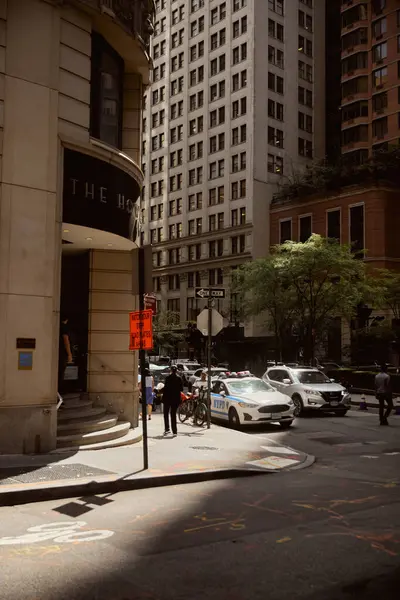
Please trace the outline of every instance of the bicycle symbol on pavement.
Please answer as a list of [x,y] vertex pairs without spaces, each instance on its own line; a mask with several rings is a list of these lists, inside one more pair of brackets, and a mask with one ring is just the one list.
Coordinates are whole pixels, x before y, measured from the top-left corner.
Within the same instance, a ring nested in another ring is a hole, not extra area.
[[30,527],[25,534],[18,536],[0,538],[0,546],[9,545],[18,545],[31,544],[48,540],[53,540],[56,544],[71,543],[78,543],[98,541],[103,540],[112,536],[115,532],[108,530],[82,530],[87,524],[81,520],[76,522],[56,522]]

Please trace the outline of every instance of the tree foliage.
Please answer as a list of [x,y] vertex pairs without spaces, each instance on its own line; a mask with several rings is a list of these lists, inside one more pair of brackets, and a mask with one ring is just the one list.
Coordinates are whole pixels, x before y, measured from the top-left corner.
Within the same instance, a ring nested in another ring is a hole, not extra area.
[[314,360],[316,341],[321,338],[334,318],[340,317],[351,318],[360,302],[365,301],[374,295],[376,285],[367,276],[364,262],[353,258],[350,247],[322,237],[318,235],[312,235],[306,243],[287,242],[274,247],[271,256],[246,264],[239,269],[235,279],[235,288],[242,296],[247,316],[265,315],[266,322],[275,335],[278,346],[282,347],[282,337],[289,324],[303,346],[306,360]]
[[392,272],[388,270],[381,270],[380,273],[382,277],[382,281],[383,299],[385,305],[389,307],[393,315],[393,319],[400,320],[400,273],[396,272]]
[[180,315],[178,312],[170,311],[164,311],[156,314],[153,319],[153,332],[155,345],[158,347],[160,353],[168,353],[176,347],[184,338],[183,328],[180,322]]
[[400,149],[397,145],[385,150],[378,151],[361,164],[351,163],[343,157],[333,164],[323,160],[316,161],[301,171],[294,171],[285,181],[274,196],[274,201],[280,202],[296,198],[307,197],[314,194],[327,194],[331,192],[337,192],[343,187],[356,184],[377,183],[381,181],[388,181],[398,186],[400,182]]

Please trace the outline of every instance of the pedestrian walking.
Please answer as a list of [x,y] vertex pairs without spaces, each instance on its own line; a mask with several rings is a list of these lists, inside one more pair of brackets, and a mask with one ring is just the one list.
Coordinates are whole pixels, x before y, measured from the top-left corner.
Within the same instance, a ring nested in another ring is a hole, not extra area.
[[71,350],[69,327],[68,326],[68,317],[65,315],[61,315],[60,322],[59,347],[58,372],[58,393],[62,395],[64,388],[64,376],[67,365],[73,363],[73,358]]
[[164,422],[165,428],[164,435],[170,434],[169,414],[171,418],[171,427],[174,438],[177,436],[177,424],[176,415],[178,407],[181,401],[181,393],[183,390],[183,383],[181,378],[177,373],[177,368],[175,364],[171,368],[171,373],[166,378],[163,393],[164,415]]
[[[148,420],[151,420],[152,410],[153,410],[154,390],[154,379],[148,367],[145,370],[145,377],[146,397],[146,401]],[[138,380],[140,385],[141,381],[141,375],[139,374]],[[140,416],[142,419],[142,412]]]
[[[387,364],[382,364],[380,371],[375,377],[375,383],[376,397],[379,402],[379,411],[380,425],[388,425],[388,418],[393,408],[393,403],[391,387],[391,380],[390,376],[387,372]],[[385,412],[385,402],[387,406]]]

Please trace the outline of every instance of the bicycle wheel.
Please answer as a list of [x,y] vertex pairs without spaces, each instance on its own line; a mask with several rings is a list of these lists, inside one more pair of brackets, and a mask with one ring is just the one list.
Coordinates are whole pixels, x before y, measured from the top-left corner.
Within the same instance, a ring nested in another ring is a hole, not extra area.
[[207,420],[207,409],[206,405],[202,402],[199,402],[195,410],[194,417],[195,424],[202,427]]
[[184,401],[186,402],[181,403],[178,408],[178,417],[180,422],[183,423],[189,418],[190,414],[190,409],[189,409],[187,401]]

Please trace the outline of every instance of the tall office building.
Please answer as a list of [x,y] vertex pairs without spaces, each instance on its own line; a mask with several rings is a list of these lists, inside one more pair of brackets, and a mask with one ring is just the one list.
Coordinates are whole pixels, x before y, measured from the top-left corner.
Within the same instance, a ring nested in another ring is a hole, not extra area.
[[362,162],[375,150],[381,148],[387,149],[390,144],[397,144],[399,137],[400,115],[399,109],[400,97],[399,77],[400,71],[399,55],[400,49],[400,0],[343,0],[342,7],[342,153],[355,162]]
[[[268,255],[269,249],[269,205],[277,184],[291,174],[295,168],[303,167],[314,158],[325,156],[325,0],[156,0],[156,21],[153,42],[154,71],[152,84],[146,95],[143,141],[145,185],[142,201],[145,216],[144,241],[153,245],[154,287],[163,310],[179,311],[182,322],[194,320],[205,301],[195,299],[195,286],[223,286],[229,289],[232,270],[245,261]],[[217,307],[231,323],[238,323],[236,300],[228,293],[226,300],[218,302]],[[253,328],[248,327],[245,335],[255,335]]]

